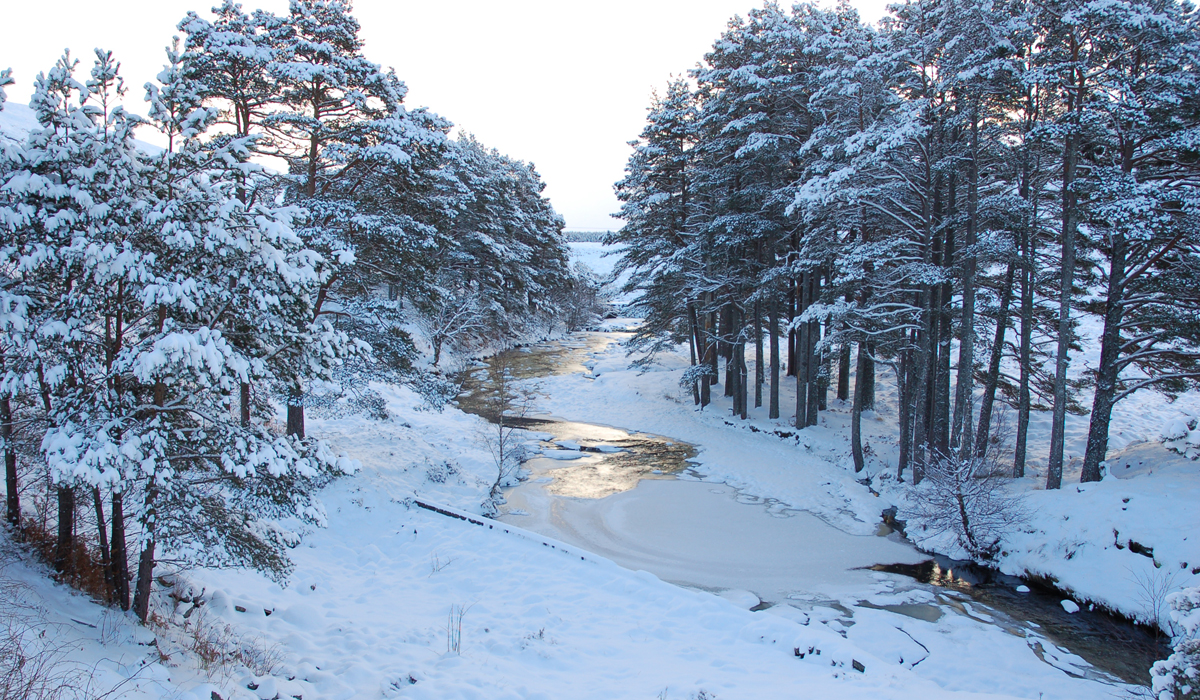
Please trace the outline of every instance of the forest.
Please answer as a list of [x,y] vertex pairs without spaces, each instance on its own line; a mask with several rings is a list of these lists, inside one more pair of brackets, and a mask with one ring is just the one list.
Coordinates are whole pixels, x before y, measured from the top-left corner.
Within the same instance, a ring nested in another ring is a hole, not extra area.
[[[157,561],[248,566],[282,578],[290,568],[285,552],[299,537],[279,519],[319,525],[326,517],[314,491],[353,468],[354,462],[305,432],[305,411],[340,406],[370,414],[382,409],[370,381],[410,382],[438,406],[453,396],[454,384],[412,362],[418,353],[404,320],[413,316],[432,342],[436,368],[442,347],[508,338],[562,318],[592,283],[569,270],[561,218],[542,195],[543,184],[533,167],[488,148],[469,135],[449,138],[450,122],[425,109],[406,110],[404,83],[365,57],[349,2],[304,2],[280,16],[224,2],[211,21],[189,13],[156,81],[145,85],[145,118],[120,105],[127,90],[112,52],[97,49],[84,67],[69,53],[37,78],[31,106],[39,125],[23,142],[0,140],[0,358],[3,380],[0,416],[6,472],[6,521],[44,549],[59,575],[146,620]],[[168,145],[159,149],[134,140],[135,129],[150,129]],[[286,405],[286,425],[276,421],[274,405]]]
[[[631,697],[794,697],[797,686],[824,697],[944,697],[995,691],[998,697],[1093,697],[1097,689],[1194,700],[1200,682],[1200,560],[1186,532],[1196,521],[1200,370],[1200,10],[1179,0],[905,0],[871,24],[850,4],[767,3],[733,19],[695,66],[654,93],[616,191],[613,230],[566,231],[535,165],[498,151],[427,107],[412,108],[398,73],[370,61],[350,0],[290,0],[279,14],[229,1],[179,18],[158,76],[131,95],[116,52],[66,53],[34,78],[28,106],[15,104],[12,70],[0,70],[0,120],[31,118],[19,134],[0,121],[0,437],[7,497],[0,541],[0,698],[160,696],[198,697],[477,697],[501,687],[520,697]],[[1112,644],[1094,659],[1054,634],[1088,621],[1148,637],[1146,658]],[[967,594],[966,567],[1010,578],[1012,609]],[[1148,407],[1175,418],[1155,437],[1120,435],[1123,406]],[[748,584],[719,583],[745,553]],[[1013,669],[998,681],[971,653]],[[909,574],[924,565],[955,585]],[[815,558],[775,562],[772,548]],[[595,490],[561,491],[573,474]]]
[[[703,64],[656,96],[618,192],[626,225],[606,240],[627,247],[621,265],[638,273],[628,289],[641,291],[648,321],[636,341],[649,350],[689,342],[695,369],[687,376],[697,404],[706,405],[724,359],[724,390],[743,419],[751,399],[778,418],[781,368],[796,381],[795,427],[815,426],[831,391],[854,404],[853,452],[857,470],[863,468],[860,415],[874,406],[877,366],[891,370],[900,393],[898,477],[918,483],[937,463],[983,460],[991,447],[998,400],[1017,412],[1011,474],[1024,475],[1030,411],[1051,408],[1054,422],[1045,487],[1061,488],[1063,469],[1062,425],[1067,412],[1092,416],[1081,481],[1101,479],[1113,405],[1138,390],[1184,392],[1200,377],[1196,285],[1200,268],[1197,220],[1198,146],[1197,24],[1191,10],[1173,2],[1137,5],[916,2],[901,5],[877,27],[865,25],[847,4],[832,10],[798,4],[790,14],[771,4],[731,23]],[[1073,377],[1070,351],[1080,349],[1075,328],[1082,314],[1102,319],[1100,363]],[[1084,385],[1096,389],[1090,407],[1076,400]],[[755,374],[749,377],[745,357],[752,344]],[[859,380],[849,396],[851,367]]]
[[[702,408],[720,388],[744,421],[752,404],[801,428],[818,425],[832,395],[851,404],[850,444],[856,473],[864,469],[863,412],[875,409],[878,376],[896,384],[896,481],[935,481],[916,511],[957,531],[963,548],[986,560],[998,554],[1002,538],[978,536],[988,521],[1014,528],[1002,481],[1026,476],[1031,412],[1052,412],[1044,488],[1064,487],[1064,424],[1068,413],[1089,417],[1079,481],[1096,482],[1105,476],[1113,407],[1136,392],[1158,390],[1170,399],[1194,388],[1200,373],[1200,209],[1200,29],[1194,7],[1187,3],[983,2],[910,0],[876,25],[864,24],[852,6],[766,5],[732,21],[701,63],[654,96],[618,190],[624,226],[604,240],[624,248],[619,264],[646,320],[633,341],[651,363],[656,354],[686,343],[692,362],[682,381]],[[1193,697],[1195,642],[1183,642],[1155,685],[1164,698]],[[783,381],[795,381],[795,407],[779,405]],[[1094,342],[1100,359],[1085,366],[1077,359]],[[1195,605],[1179,597],[1181,620]],[[1080,334],[1084,320],[1097,332]]]

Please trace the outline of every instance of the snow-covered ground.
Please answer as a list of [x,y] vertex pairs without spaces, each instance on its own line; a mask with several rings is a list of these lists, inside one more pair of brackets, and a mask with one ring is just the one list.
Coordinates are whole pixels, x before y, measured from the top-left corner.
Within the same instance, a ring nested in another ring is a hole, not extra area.
[[[202,590],[204,605],[185,619],[190,603],[175,604],[162,588],[155,608],[169,627],[145,630],[48,580],[42,567],[8,557],[3,576],[22,581],[56,640],[80,645],[70,658],[99,670],[95,684],[108,686],[128,677],[125,697],[232,698],[694,698],[792,698],[801,689],[805,696],[849,698],[1104,697],[1117,688],[1077,679],[1037,659],[1026,640],[964,615],[942,615],[934,623],[871,609],[857,609],[848,632],[831,608],[817,606],[808,614],[787,605],[756,613],[719,596],[666,584],[651,574],[624,569],[597,555],[492,520],[480,525],[413,506],[412,496],[477,512],[493,470],[475,440],[480,421],[449,408],[442,413],[415,410],[419,398],[402,388],[387,394],[393,418],[382,423],[353,418],[311,421],[312,430],[353,451],[364,464],[358,475],[338,481],[323,493],[330,526],[308,534],[292,554],[296,569],[285,588],[251,572],[198,570],[171,577],[176,597],[191,598]],[[935,602],[927,592],[898,590],[892,578],[876,573],[869,599],[876,604]],[[196,655],[197,639],[241,653],[240,660],[213,660],[202,670]],[[1064,665],[1080,660],[1055,651]]]
[[[45,569],[6,545],[0,577],[20,583],[29,613],[28,641],[35,647],[51,639],[101,691],[121,682],[128,698],[677,698],[1089,698],[1119,696],[1125,688],[1086,679],[1086,663],[1044,640],[1010,633],[987,612],[948,593],[941,596],[883,573],[857,575],[842,588],[835,579],[800,583],[792,604],[752,613],[736,590],[723,596],[666,583],[651,573],[624,568],[602,556],[508,524],[453,518],[416,506],[414,498],[467,513],[481,513],[497,471],[483,443],[484,422],[450,407],[439,413],[420,409],[421,399],[407,389],[385,387],[390,419],[312,417],[309,429],[362,462],[360,473],[335,482],[322,493],[329,527],[308,533],[291,555],[296,568],[285,587],[247,571],[192,570],[164,577],[154,603],[164,625],[146,630],[49,580]],[[677,383],[687,357],[670,354],[648,372],[629,371],[624,351],[615,344],[595,355],[591,377],[573,374],[542,379],[541,410],[569,418],[644,430],[697,444],[696,472],[745,494],[771,498],[819,517],[812,567],[835,559],[842,568],[856,563],[844,549],[848,538],[873,536],[882,510],[900,491],[875,496],[856,481],[848,465],[844,406],[826,413],[825,424],[783,439],[769,431],[787,427],[758,415],[748,425],[727,417],[723,402],[698,413]],[[1113,586],[1124,565],[1140,570],[1200,565],[1188,533],[1195,533],[1195,463],[1163,460],[1149,443],[1128,477],[1058,494],[1036,494],[1038,515],[1004,560],[1009,568],[1037,564],[1077,591],[1088,580],[1118,608],[1136,593]],[[694,497],[662,506],[710,508],[715,524],[729,508],[761,508],[736,501],[730,490],[693,482]],[[890,397],[883,396],[880,412],[868,420],[875,470],[887,467]],[[663,528],[690,513],[626,509],[641,528]],[[1163,568],[1100,534],[1114,522],[1121,534],[1153,548]],[[909,606],[915,617],[855,605],[860,599],[877,606]],[[691,546],[717,541],[720,532],[697,532]],[[818,536],[827,524],[838,527],[842,539]],[[636,490],[621,502],[652,503]],[[712,588],[742,587],[732,575]],[[1128,521],[1114,521],[1118,501]],[[836,608],[855,603],[851,616]]]

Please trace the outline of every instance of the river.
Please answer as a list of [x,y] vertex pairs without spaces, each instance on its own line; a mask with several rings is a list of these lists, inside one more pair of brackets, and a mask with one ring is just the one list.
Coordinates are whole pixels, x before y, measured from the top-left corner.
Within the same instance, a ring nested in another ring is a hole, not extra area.
[[[850,535],[814,515],[704,479],[690,467],[697,447],[669,437],[638,432],[636,425],[608,426],[531,413],[527,404],[506,422],[535,433],[542,452],[524,462],[529,478],[504,492],[507,501],[498,519],[586,549],[633,570],[645,570],[678,585],[710,591],[752,610],[776,608],[773,612],[805,621],[810,617],[849,629],[871,609],[934,623],[944,615],[961,615],[1024,639],[1039,659],[1073,676],[1109,683],[1148,684],[1148,667],[1165,652],[1163,642],[1141,628],[1100,612],[1066,613],[1059,604],[1063,597],[971,564],[925,554],[882,524],[877,536]],[[506,351],[480,364],[466,382],[458,406],[479,415],[498,390],[561,374],[591,375],[592,356],[629,336],[621,333],[582,333],[569,338]]]

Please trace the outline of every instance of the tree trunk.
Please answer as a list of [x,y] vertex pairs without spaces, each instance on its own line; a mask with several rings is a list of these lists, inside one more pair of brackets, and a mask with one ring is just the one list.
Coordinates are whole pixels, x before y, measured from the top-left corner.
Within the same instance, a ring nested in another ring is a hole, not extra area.
[[94,486],[92,490],[93,502],[97,520],[98,538],[101,556],[101,564],[106,582],[107,591],[106,595],[111,599],[107,602],[113,602],[116,588],[114,581],[113,570],[104,514],[103,501],[99,487]]
[[851,362],[851,345],[847,342],[840,345],[838,360],[838,373],[837,396],[839,400],[844,401],[849,398],[850,360]]
[[129,572],[125,530],[125,520],[123,512],[123,494],[115,489],[112,496],[112,512],[111,564],[113,572],[114,598],[121,608],[126,611],[130,610]]
[[302,439],[305,438],[305,421],[304,408],[302,404],[302,393],[298,388],[294,388],[289,394],[289,399],[287,407],[287,416],[286,435],[294,435]]
[[143,549],[140,555],[133,606],[135,612],[143,624],[147,621],[149,609],[149,599],[152,588],[153,578],[153,572],[155,565],[155,534],[157,523],[157,486],[155,478],[152,474],[148,482],[145,497],[144,535],[145,541]]
[[1034,323],[1034,289],[1035,279],[1034,240],[1028,224],[1021,230],[1021,331],[1019,353],[1019,364],[1018,411],[1013,474],[1014,478],[1024,477],[1025,472],[1031,404],[1032,354],[1032,335]]
[[[746,350],[745,341],[738,341],[737,351],[738,353],[738,406],[742,411],[742,420],[750,418],[750,368],[746,363]],[[760,387],[760,400],[762,392]]]
[[10,398],[6,397],[0,399],[0,437],[4,444],[4,454],[6,477],[6,519],[11,525],[15,529],[20,527],[20,508],[16,453],[14,442],[13,421]]
[[974,455],[979,458],[986,457],[990,435],[990,425],[999,378],[1009,310],[1013,291],[1015,272],[1015,263],[1010,261],[1006,273],[1004,285],[1001,292],[999,309],[997,314],[996,331],[992,350],[990,355],[979,417],[979,422],[974,447]]
[[240,420],[242,428],[249,427],[251,415],[251,388],[249,382],[243,382],[240,386]]
[[950,399],[951,393],[950,389],[952,345],[952,310],[951,301],[952,289],[949,283],[943,285],[940,300],[939,338],[937,345],[937,359],[934,407],[934,430],[931,438],[931,445],[939,457],[949,456],[950,439]]
[[[795,367],[796,387],[796,420],[795,425],[799,430],[809,426],[807,414],[808,405],[807,394],[807,383],[808,373],[806,364],[808,341],[808,323],[800,323],[796,331]],[[797,320],[801,317],[807,303],[807,286],[805,282],[805,273],[801,273],[801,277],[797,285]],[[793,325],[797,325],[794,320]]]
[[755,397],[754,404],[755,408],[761,407],[763,402],[763,387],[765,376],[763,339],[761,317],[761,304],[755,300],[754,307],[753,331],[755,338]]
[[[1057,489],[1061,487],[1065,444],[1065,420],[1067,397],[1067,377],[1070,334],[1070,309],[1074,276],[1077,217],[1077,197],[1073,187],[1076,174],[1078,140],[1083,96],[1081,89],[1070,96],[1070,111],[1074,111],[1073,130],[1065,137],[1064,148],[1062,186],[1062,255],[1056,364],[1054,387],[1054,402],[1051,431],[1050,451],[1047,463],[1046,489]],[[1073,59],[1078,59],[1078,47],[1073,41],[1072,47]]]
[[824,411],[828,410],[828,393],[832,371],[832,353],[823,352],[821,355],[820,371],[818,375],[818,411]]
[[[817,349],[820,339],[821,325],[819,320],[808,321],[808,343],[806,350],[807,389],[808,391],[807,424],[811,426],[819,425],[819,408],[820,402],[819,377],[821,366],[821,361]],[[818,300],[820,292],[820,274],[814,271],[809,276],[808,306],[814,305]]]
[[912,379],[911,375],[912,369],[911,350],[901,350],[898,366],[897,381],[899,440],[899,452],[897,464],[897,481],[903,481],[903,475],[911,460],[912,446]]
[[915,358],[916,370],[913,392],[915,398],[913,440],[912,476],[914,485],[918,484],[924,476],[924,469],[928,456],[933,392],[932,381],[935,372],[936,354],[937,315],[935,308],[937,297],[937,286],[929,286],[923,295],[922,304],[925,317],[922,330],[917,339],[918,350]]
[[787,356],[786,375],[795,377],[797,370],[796,365],[797,361],[796,356],[796,339],[797,333],[795,327],[794,320],[797,315],[797,304],[796,292],[798,284],[789,285],[788,300],[788,322]]
[[862,376],[865,368],[866,355],[863,351],[863,346],[860,342],[857,356],[856,377],[852,410],[851,439],[855,473],[862,471],[865,465],[865,461],[862,443],[861,428],[861,418],[863,407],[864,385],[858,378]]
[[58,521],[56,546],[53,565],[56,571],[60,573],[69,573],[72,565],[72,559],[71,554],[74,543],[75,513],[75,492],[73,487],[61,484],[57,489]]
[[780,359],[779,336],[779,316],[775,299],[772,297],[769,306],[769,345],[771,369],[769,404],[769,419],[778,419],[780,415],[779,399],[780,395]]
[[968,166],[967,209],[966,236],[965,245],[967,254],[963,266],[963,302],[957,377],[952,442],[959,445],[961,458],[966,459],[973,455],[973,422],[976,272],[977,261],[973,248],[976,242],[978,183],[978,114],[972,114],[970,149],[971,155]]
[[[691,310],[696,336],[695,341],[699,357],[700,364],[706,367],[711,367],[710,350],[706,328],[702,328],[696,315],[696,311],[693,306]],[[701,408],[707,406],[711,401],[710,383],[707,374],[699,381],[700,403]],[[709,316],[705,315],[706,324]]]
[[734,397],[735,384],[736,380],[734,374],[737,368],[733,361],[734,357],[732,328],[733,324],[733,309],[731,304],[727,304],[722,307],[719,317],[720,322],[719,335],[720,351],[726,362],[726,369],[724,387],[724,395],[728,397]]
[[134,612],[144,625],[148,620],[150,595],[152,590],[153,574],[155,563],[155,543],[153,539],[148,539],[139,558],[138,574],[133,606]]
[[[701,353],[699,351],[696,315],[694,307],[689,301],[688,308],[689,338],[690,365],[697,368]],[[700,405],[701,401],[699,385],[699,381],[693,380],[691,383],[694,405]]]
[[812,426],[819,424],[819,412],[820,398],[819,377],[821,365],[821,359],[817,351],[817,347],[820,337],[820,322],[809,322],[808,345],[806,349],[807,361],[806,365],[807,379],[807,399],[808,405],[806,410],[807,424]]
[[1120,368],[1119,359],[1121,341],[1120,326],[1123,320],[1124,305],[1121,301],[1124,294],[1127,243],[1123,234],[1115,232],[1112,236],[1112,251],[1102,337],[1100,362],[1083,467],[1080,482],[1100,481],[1101,477],[1100,465],[1106,458],[1111,414],[1116,398]]

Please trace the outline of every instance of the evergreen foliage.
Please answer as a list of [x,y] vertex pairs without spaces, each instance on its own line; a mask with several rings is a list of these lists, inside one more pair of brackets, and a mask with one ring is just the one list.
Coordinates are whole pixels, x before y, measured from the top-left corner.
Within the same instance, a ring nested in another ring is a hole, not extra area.
[[[654,100],[618,190],[625,226],[607,239],[627,246],[628,291],[638,291],[647,321],[634,343],[652,351],[688,341],[695,366],[685,377],[702,407],[725,359],[724,389],[736,415],[746,418],[751,384],[757,406],[770,368],[770,417],[779,418],[778,391],[784,369],[798,383],[793,425],[816,425],[837,371],[837,397],[852,402],[852,449],[857,470],[864,467],[860,414],[874,406],[876,365],[890,368],[900,394],[898,477],[920,482],[929,466],[989,459],[996,401],[1010,402],[1018,413],[1013,473],[1024,474],[1030,411],[1045,399],[1054,409],[1047,487],[1061,484],[1065,412],[1083,412],[1068,373],[1080,313],[1102,317],[1101,362],[1086,383],[1095,387],[1083,481],[1100,479],[1113,403],[1146,386],[1179,393],[1200,378],[1200,327],[1195,326],[1196,222],[1197,31],[1194,8],[1171,0],[1039,3],[908,0],[877,26],[865,26],[852,8],[797,4],[788,13],[772,2],[732,20],[701,65]],[[1052,371],[1043,370],[1048,344],[1057,343]],[[857,356],[853,398],[849,391],[852,348]],[[750,377],[746,357],[753,342],[756,372]],[[1016,364],[1018,376],[1006,376],[1005,362]]]
[[[357,466],[304,429],[304,405],[388,415],[371,381],[410,381],[427,393],[443,395],[446,382],[418,369],[413,329],[437,327],[429,339],[435,347],[511,339],[533,323],[581,323],[562,301],[593,282],[568,269],[561,219],[550,206],[535,168],[467,139],[447,140],[450,123],[429,111],[404,107],[405,84],[367,59],[348,1],[295,0],[283,16],[224,2],[209,20],[189,12],[156,82],[146,84],[146,118],[134,116],[120,105],[126,90],[113,54],[99,50],[86,80],[69,53],[38,79],[32,106],[41,127],[0,153],[0,418],[10,498],[7,519],[20,527],[16,459],[40,454],[59,498],[57,567],[65,572],[79,537],[73,516],[83,499],[94,508],[109,599],[147,618],[156,564],[166,560],[185,566],[250,566],[282,579],[291,568],[286,554],[306,527],[325,522],[316,489]],[[133,141],[136,128],[156,130],[167,147],[151,152]],[[424,324],[444,307],[470,311]],[[130,546],[140,551],[136,575],[130,575]],[[275,416],[279,403],[289,406],[286,427]],[[0,107],[10,74],[0,73]],[[283,173],[263,166],[283,162]]]

